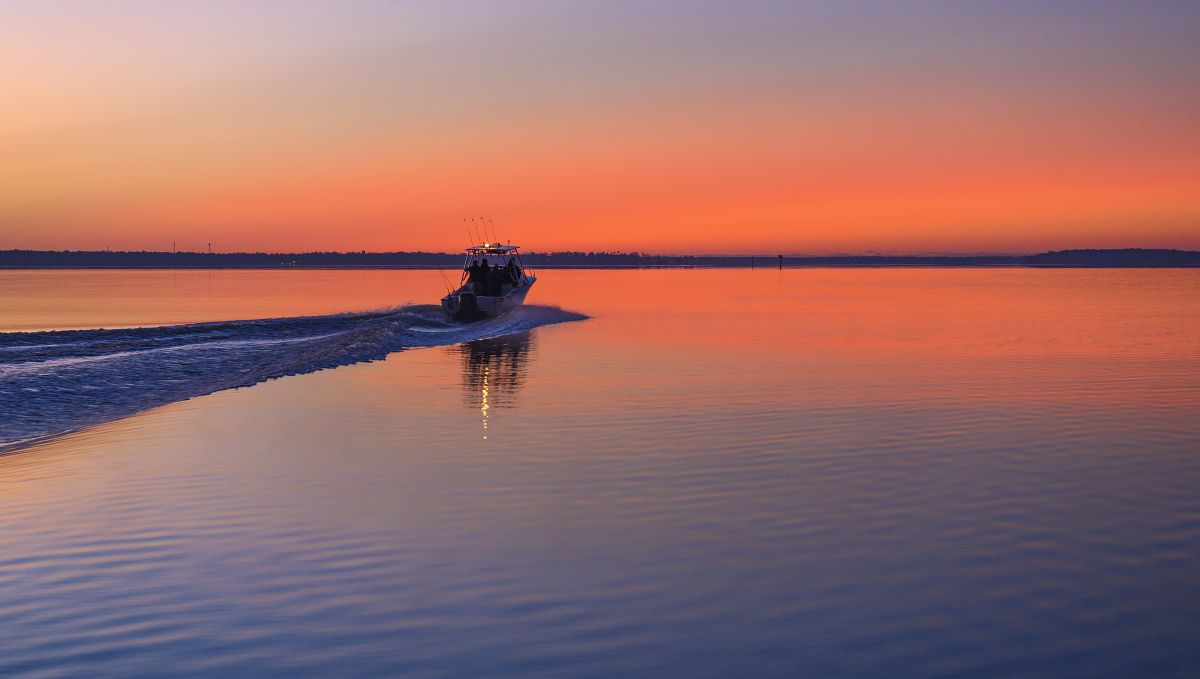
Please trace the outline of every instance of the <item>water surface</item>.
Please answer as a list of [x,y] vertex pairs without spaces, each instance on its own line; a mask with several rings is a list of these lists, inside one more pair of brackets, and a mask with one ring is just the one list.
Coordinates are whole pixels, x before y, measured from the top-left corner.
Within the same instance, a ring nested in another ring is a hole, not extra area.
[[[1200,370],[1200,272],[1173,270],[912,270],[547,271],[529,299],[591,318],[396,353],[227,390],[104,421],[0,457],[0,673],[44,676],[178,674],[426,675],[1021,675],[1195,676],[1200,666]],[[0,272],[0,330],[25,332],[136,327],[378,311],[437,298],[441,279],[428,271],[24,272]],[[248,362],[297,360],[281,345]],[[229,369],[215,351],[207,374]]]

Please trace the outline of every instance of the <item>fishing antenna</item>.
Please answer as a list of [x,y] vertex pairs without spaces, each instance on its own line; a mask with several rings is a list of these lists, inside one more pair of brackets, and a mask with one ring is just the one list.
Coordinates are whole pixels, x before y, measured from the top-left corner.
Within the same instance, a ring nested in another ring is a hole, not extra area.
[[464,225],[467,229],[468,233],[468,247],[474,247],[475,243],[472,237],[470,227],[468,223],[466,218],[463,218]]
[[495,229],[494,224],[491,218],[488,218],[488,222],[491,227],[493,240],[498,243],[500,242],[497,236]]
[[477,241],[477,243],[482,244],[487,238],[479,236],[480,232],[479,226],[476,222],[476,218],[472,217],[471,222],[475,230]]

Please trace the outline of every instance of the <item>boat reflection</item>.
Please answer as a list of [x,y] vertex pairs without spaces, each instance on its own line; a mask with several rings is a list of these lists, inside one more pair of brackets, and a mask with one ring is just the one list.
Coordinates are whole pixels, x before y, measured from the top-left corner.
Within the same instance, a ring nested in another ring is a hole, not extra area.
[[471,408],[478,408],[483,439],[488,440],[489,419],[494,409],[517,406],[517,395],[524,382],[527,370],[527,358],[535,349],[532,332],[524,332],[501,337],[470,342],[455,346],[462,360],[462,382],[464,403]]

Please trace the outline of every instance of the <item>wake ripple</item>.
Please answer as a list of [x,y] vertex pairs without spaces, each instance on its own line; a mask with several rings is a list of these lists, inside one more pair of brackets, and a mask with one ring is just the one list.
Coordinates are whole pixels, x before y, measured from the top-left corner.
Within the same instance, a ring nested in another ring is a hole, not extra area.
[[403,349],[460,343],[526,331],[544,325],[584,319],[584,315],[544,306],[524,306],[504,316],[465,325],[446,320],[436,305],[418,305],[380,312],[222,322],[125,329],[0,333],[0,452],[87,426],[121,418],[150,408],[230,388],[248,386],[269,379],[382,358]]

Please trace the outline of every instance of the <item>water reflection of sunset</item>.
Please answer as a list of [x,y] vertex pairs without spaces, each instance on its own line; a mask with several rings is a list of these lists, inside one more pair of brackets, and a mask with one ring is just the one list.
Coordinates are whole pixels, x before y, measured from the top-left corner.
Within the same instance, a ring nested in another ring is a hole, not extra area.
[[[781,666],[833,668],[830,674],[938,675],[950,656],[964,674],[985,674],[1005,662],[1057,674],[1103,674],[1115,667],[1195,668],[1192,620],[1197,576],[1188,552],[1200,512],[1196,372],[1200,317],[1197,272],[1176,270],[689,270],[545,270],[531,301],[585,312],[590,318],[471,344],[400,351],[381,360],[292,376],[179,402],[0,456],[0,597],[11,620],[0,666],[60,671],[82,666],[76,647],[105,648],[85,657],[92,674],[143,675],[170,666],[191,674],[287,674],[300,668],[387,676],[399,665],[453,675],[467,656],[519,676],[533,666],[621,675],[637,660],[658,674],[711,672],[715,638],[731,675],[770,656]],[[440,295],[437,271],[0,272],[0,308],[9,327],[157,323],[325,313]],[[125,625],[133,605],[141,622]]]
[[462,365],[463,401],[470,407],[479,409],[483,440],[488,438],[489,418],[494,416],[495,409],[515,407],[517,395],[526,377],[527,361],[532,358],[535,347],[532,333],[526,332],[489,339],[474,341],[451,347],[451,351],[460,354]]

